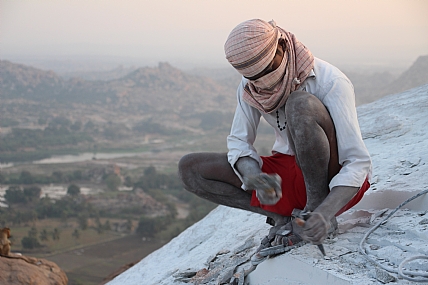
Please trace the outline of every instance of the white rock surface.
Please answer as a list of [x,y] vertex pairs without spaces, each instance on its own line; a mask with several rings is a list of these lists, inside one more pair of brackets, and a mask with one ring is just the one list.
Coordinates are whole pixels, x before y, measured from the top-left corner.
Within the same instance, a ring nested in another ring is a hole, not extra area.
[[[264,261],[246,278],[246,284],[270,285],[279,284],[301,285],[306,284],[348,284],[359,285],[382,284],[394,280],[395,284],[415,284],[383,270],[369,262],[358,251],[359,244],[366,231],[407,198],[428,188],[428,84],[402,93],[385,97],[377,101],[358,108],[360,124],[365,142],[372,156],[374,168],[372,186],[363,199],[357,206],[339,217],[340,234],[335,238],[324,243],[329,259],[323,258],[316,246],[308,244],[284,254]],[[190,276],[199,270],[201,275],[206,272],[213,280],[201,284],[218,284],[219,280],[230,276],[230,266],[238,262],[244,262],[241,268],[249,268],[248,260],[269,228],[263,216],[220,206],[202,220],[185,231],[166,245],[108,283],[110,285],[152,284],[177,285],[187,284],[185,276]],[[364,246],[366,252],[381,264],[394,268],[406,257],[416,255],[428,255],[428,194],[410,203],[396,213],[392,218],[370,235]],[[428,271],[428,262],[419,260],[409,263],[406,267],[412,270]]]

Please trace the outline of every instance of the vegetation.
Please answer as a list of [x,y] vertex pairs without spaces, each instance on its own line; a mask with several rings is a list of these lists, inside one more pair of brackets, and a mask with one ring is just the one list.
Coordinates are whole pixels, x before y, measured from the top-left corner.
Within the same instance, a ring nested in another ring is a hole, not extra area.
[[27,171],[23,171],[18,175],[14,173],[8,174],[0,174],[0,183],[7,185],[25,185],[34,184],[43,185],[61,183],[70,183],[87,182],[94,178],[94,174],[88,173],[84,173],[80,170],[76,170],[68,172],[64,172],[59,170],[54,170],[51,174],[47,174],[35,175]]
[[36,149],[57,146],[75,145],[82,142],[89,141],[94,141],[89,134],[73,130],[70,126],[59,125],[47,126],[44,130],[36,129],[37,130],[18,128],[12,128],[12,132],[1,139],[0,152],[7,152],[16,151],[23,148],[31,148],[35,147]]
[[71,184],[68,188],[67,190],[67,194],[72,196],[75,197],[79,195],[80,193],[80,187],[79,187],[76,185],[75,184]]
[[37,202],[40,197],[41,192],[41,188],[34,186],[26,187],[22,190],[20,186],[13,185],[8,188],[5,193],[4,197],[8,203],[12,204],[16,204],[21,203],[26,204],[32,202]]
[[[65,225],[73,218],[77,224],[72,236],[75,240],[79,240],[80,232],[92,228],[100,234],[113,229],[109,219],[126,219],[125,228],[127,233],[133,229],[132,220],[138,220],[138,224],[134,232],[141,236],[167,240],[173,238],[186,228],[199,220],[216,206],[189,193],[183,189],[180,180],[176,174],[159,173],[153,165],[144,169],[142,176],[133,183],[131,177],[127,179],[134,189],[141,189],[165,207],[166,214],[154,217],[149,215],[140,207],[130,207],[125,204],[121,211],[117,212],[111,210],[107,211],[97,208],[84,196],[80,194],[80,187],[73,182],[67,187],[67,195],[55,200],[48,196],[40,198],[41,190],[40,185],[27,185],[23,187],[18,185],[10,185],[3,196],[11,207],[7,210],[0,208],[0,225],[18,225],[30,223],[35,224],[38,220],[53,219],[61,220]],[[58,171],[53,172],[50,180],[34,175],[27,171],[23,171],[15,178],[8,176],[3,177],[5,181],[11,180],[28,183],[36,181],[66,181],[82,179],[86,176],[80,171],[65,173]],[[57,228],[50,232],[45,229],[38,232],[35,227],[20,241],[24,249],[36,249],[41,247],[43,242],[59,240],[61,231]],[[123,195],[116,190],[121,178],[115,173],[106,175],[104,181],[111,194],[105,198],[112,198]],[[188,205],[190,210],[186,218],[178,220],[176,202],[170,198],[173,197]],[[109,218],[102,223],[101,218]],[[90,225],[89,220],[93,220],[95,222]],[[132,191],[129,195],[135,195]]]

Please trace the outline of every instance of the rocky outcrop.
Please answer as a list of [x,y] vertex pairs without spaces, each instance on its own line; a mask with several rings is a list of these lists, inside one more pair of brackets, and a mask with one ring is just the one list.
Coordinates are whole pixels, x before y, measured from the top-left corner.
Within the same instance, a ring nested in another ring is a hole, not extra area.
[[68,284],[68,279],[64,271],[53,262],[44,259],[40,259],[32,257],[22,256],[11,253],[11,256],[0,256],[0,285],[19,285],[23,284],[42,285],[64,285]]

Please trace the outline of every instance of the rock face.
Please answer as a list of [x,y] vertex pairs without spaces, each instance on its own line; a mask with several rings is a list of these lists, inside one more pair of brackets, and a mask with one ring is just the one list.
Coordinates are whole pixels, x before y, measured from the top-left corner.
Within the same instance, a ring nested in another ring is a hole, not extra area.
[[64,271],[54,263],[45,259],[40,259],[32,257],[21,256],[14,254],[8,257],[0,256],[0,285],[16,285],[21,284],[44,285],[64,285],[68,284],[68,279]]

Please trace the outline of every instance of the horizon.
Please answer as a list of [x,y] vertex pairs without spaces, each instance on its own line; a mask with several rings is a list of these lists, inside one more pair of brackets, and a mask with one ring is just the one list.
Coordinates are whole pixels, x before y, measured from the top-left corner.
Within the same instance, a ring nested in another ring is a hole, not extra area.
[[[33,62],[46,65],[49,60],[54,64],[74,63],[76,67],[80,64],[97,64],[112,67],[123,65],[152,66],[164,61],[181,69],[202,68],[224,68],[230,66],[224,56],[223,45],[230,31],[239,23],[251,18],[274,19],[280,27],[290,31],[318,57],[339,66],[353,66],[403,70],[411,65],[420,56],[428,54],[428,19],[425,14],[428,9],[428,2],[417,0],[342,1],[338,0],[283,2],[268,0],[261,5],[255,1],[247,1],[245,6],[238,2],[189,0],[185,1],[160,0],[155,2],[132,0],[124,1],[76,0],[72,2],[48,0],[18,1],[0,0],[0,19],[1,59],[27,64]],[[296,12],[292,13],[282,12],[288,10]]]

